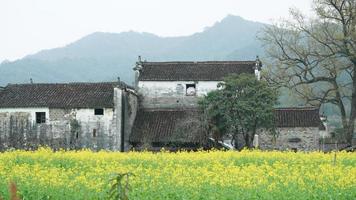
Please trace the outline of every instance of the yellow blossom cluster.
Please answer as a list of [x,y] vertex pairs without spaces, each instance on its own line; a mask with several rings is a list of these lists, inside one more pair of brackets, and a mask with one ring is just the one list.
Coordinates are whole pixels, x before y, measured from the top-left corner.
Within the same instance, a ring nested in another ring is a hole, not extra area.
[[128,172],[132,174],[129,178],[130,189],[129,194],[130,199],[356,199],[356,153],[341,152],[331,153],[311,152],[307,153],[281,152],[274,151],[266,152],[256,150],[232,151],[216,151],[180,152],[172,153],[163,151],[159,152],[132,152],[124,153],[103,151],[93,152],[89,150],[73,151],[53,151],[47,148],[42,148],[36,151],[15,151],[0,153],[0,196],[6,199],[9,195],[7,189],[8,182],[12,181],[17,184],[19,195],[25,199],[107,199],[112,184],[110,181],[113,174]]

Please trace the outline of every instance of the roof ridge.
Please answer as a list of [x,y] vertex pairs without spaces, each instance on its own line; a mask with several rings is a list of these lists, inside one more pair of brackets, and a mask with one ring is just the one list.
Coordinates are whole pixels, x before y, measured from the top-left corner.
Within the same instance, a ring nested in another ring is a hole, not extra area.
[[226,63],[226,64],[243,63],[255,63],[256,61],[249,60],[245,60],[243,61],[162,61],[164,62],[156,61],[146,61],[142,62],[143,65],[148,64],[214,64],[218,63],[221,64]]
[[166,112],[173,111],[197,111],[200,109],[198,108],[141,108],[138,110],[143,111],[149,112],[162,111],[168,111]]
[[106,84],[119,83],[114,81],[111,82],[107,81],[105,82],[73,82],[57,83],[18,83],[12,84],[14,83],[10,83],[6,86],[14,86],[31,85],[61,85],[78,84]]
[[319,110],[319,108],[315,106],[295,106],[293,107],[279,107],[273,109],[275,110]]
[[243,73],[254,74],[255,66],[256,61],[195,61],[185,62],[181,61],[177,62],[169,61],[171,62],[142,62],[142,68],[138,69],[140,70],[139,81],[188,81],[186,80],[195,81],[222,81],[224,77],[225,77],[231,74],[241,74]]
[[121,88],[126,87],[119,84],[119,82],[73,82],[71,83],[44,83],[22,84],[8,85],[4,92],[0,93],[1,96],[0,107],[4,108],[23,107],[39,107],[62,108],[103,107],[113,107],[113,102],[114,88],[117,87]]

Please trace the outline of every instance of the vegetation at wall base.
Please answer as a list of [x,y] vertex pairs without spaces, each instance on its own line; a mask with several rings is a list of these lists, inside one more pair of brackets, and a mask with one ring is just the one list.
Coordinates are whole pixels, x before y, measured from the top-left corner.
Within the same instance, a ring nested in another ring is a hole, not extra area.
[[[130,173],[135,175],[129,177],[129,188],[126,192],[128,199],[249,199],[356,199],[356,153],[340,152],[327,154],[319,152],[265,152],[257,150],[229,151],[207,151],[170,153],[163,151],[158,153],[146,152],[130,152],[126,153],[102,151],[94,152],[88,150],[74,151],[54,151],[44,148],[34,151],[15,151],[0,153],[0,196],[6,198],[10,196],[8,188],[9,181],[15,181],[19,197],[25,199],[108,199],[112,185],[112,175]],[[125,180],[121,187],[127,188]]]

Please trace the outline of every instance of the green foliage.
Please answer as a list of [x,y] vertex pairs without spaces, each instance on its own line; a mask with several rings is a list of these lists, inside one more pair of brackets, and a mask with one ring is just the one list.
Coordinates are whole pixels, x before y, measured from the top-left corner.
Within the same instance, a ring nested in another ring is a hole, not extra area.
[[129,181],[129,176],[131,176],[134,174],[130,173],[123,173],[119,174],[115,174],[113,179],[112,177],[111,181],[113,182],[111,189],[109,193],[109,199],[118,200],[128,200],[128,191],[130,190]]
[[245,143],[247,147],[252,147],[253,138],[256,132],[261,129],[268,129],[272,130],[274,126],[274,121],[273,108],[277,101],[277,91],[268,86],[267,82],[257,80],[254,75],[243,74],[241,75],[232,75],[225,78],[223,82],[219,84],[220,90],[218,90],[211,92],[199,103],[207,118],[208,128],[213,134],[218,133],[221,135],[231,133],[236,141],[238,134],[242,134]]

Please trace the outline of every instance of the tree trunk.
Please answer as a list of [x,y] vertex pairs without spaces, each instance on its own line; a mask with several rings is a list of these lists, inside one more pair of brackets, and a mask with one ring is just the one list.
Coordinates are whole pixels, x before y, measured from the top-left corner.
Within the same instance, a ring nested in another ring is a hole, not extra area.
[[333,82],[334,86],[336,89],[336,99],[338,103],[337,105],[340,111],[342,127],[343,131],[346,132],[346,139],[348,144],[351,145],[351,140],[349,135],[350,128],[350,124],[347,117],[347,114],[344,103],[342,100],[342,97],[340,93],[339,88],[336,82]]
[[245,145],[248,149],[252,149],[253,147],[253,145],[254,133],[246,133],[245,135],[244,133]]
[[233,134],[233,144],[235,148],[235,149],[240,150],[239,145],[238,137],[238,133],[234,133],[236,134]]

